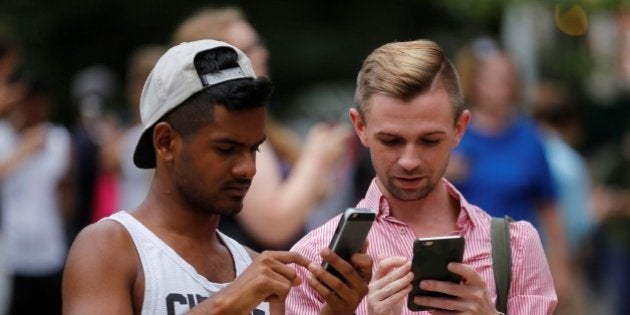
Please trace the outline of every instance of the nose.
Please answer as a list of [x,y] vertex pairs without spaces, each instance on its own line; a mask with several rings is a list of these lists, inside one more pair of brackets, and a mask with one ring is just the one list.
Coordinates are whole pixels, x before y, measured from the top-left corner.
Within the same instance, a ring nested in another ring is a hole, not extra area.
[[256,171],[256,151],[252,152],[244,153],[237,161],[234,166],[233,171],[234,176],[239,177],[251,179],[255,175]]
[[398,160],[398,164],[406,171],[412,171],[419,167],[420,163],[420,155],[417,148],[410,144],[403,147],[401,151],[400,156]]

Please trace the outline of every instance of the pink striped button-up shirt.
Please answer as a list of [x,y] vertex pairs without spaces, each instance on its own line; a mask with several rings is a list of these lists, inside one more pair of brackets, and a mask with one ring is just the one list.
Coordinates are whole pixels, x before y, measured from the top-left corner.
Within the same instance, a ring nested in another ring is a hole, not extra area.
[[[538,233],[530,223],[525,221],[510,223],[510,237],[512,249],[512,280],[508,298],[508,314],[552,314],[557,303],[557,299],[549,266]],[[462,195],[449,183],[444,180],[452,197],[460,203],[461,209],[457,221],[457,229],[453,234],[462,235],[466,242],[463,262],[473,267],[485,279],[491,297],[496,300],[496,291],[492,266],[490,229],[491,217],[481,209],[466,202]],[[368,236],[369,243],[368,254],[375,259],[374,272],[377,264],[376,257],[403,256],[412,259],[412,249],[415,236],[411,228],[405,223],[390,215],[388,203],[373,180],[364,199],[360,201],[357,207],[365,207],[377,210],[377,217]],[[286,303],[286,314],[318,314],[323,304],[323,299],[308,284],[306,280],[307,269],[296,267],[297,274],[304,280],[301,285],[290,290]],[[317,263],[321,263],[320,249],[328,245],[336,227],[339,215],[309,233],[293,246],[291,250],[299,253]],[[365,297],[356,310],[356,314],[368,314],[367,300]],[[404,306],[402,314],[428,314],[428,312],[412,312]]]

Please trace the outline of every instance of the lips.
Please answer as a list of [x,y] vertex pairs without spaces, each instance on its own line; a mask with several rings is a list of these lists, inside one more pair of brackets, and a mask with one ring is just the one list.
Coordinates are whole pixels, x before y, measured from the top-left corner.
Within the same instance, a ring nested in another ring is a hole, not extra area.
[[421,182],[424,178],[425,177],[394,177],[393,179],[396,181],[401,188],[416,188]]
[[251,182],[246,182],[248,183],[233,183],[229,184],[224,187],[224,191],[235,196],[239,197],[244,197],[248,190],[250,186]]

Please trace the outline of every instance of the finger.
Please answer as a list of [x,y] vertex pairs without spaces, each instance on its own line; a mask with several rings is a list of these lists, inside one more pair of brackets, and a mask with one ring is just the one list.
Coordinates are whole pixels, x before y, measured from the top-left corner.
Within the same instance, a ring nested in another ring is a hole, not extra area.
[[[320,253],[323,260],[328,262],[330,266],[331,266],[342,275],[345,280],[350,283],[361,285],[364,281],[359,274],[354,268],[351,263],[344,260],[328,248],[323,248]],[[337,280],[338,278],[331,274],[326,271],[326,275],[318,276],[319,279],[329,286],[333,285],[337,285]],[[343,289],[340,287],[334,287],[333,289],[339,292]]]
[[[384,301],[390,299],[391,296],[397,296],[401,294],[400,292],[407,292],[404,294],[408,294],[411,290],[412,287],[411,282],[413,279],[413,273],[407,271],[407,272],[396,276],[391,279],[387,277],[380,280],[370,283],[369,288],[369,294],[373,300],[378,301]],[[405,270],[403,269],[401,270],[397,270],[392,273],[397,273]]]
[[308,266],[311,262],[309,259],[300,254],[296,252],[286,251],[265,251],[260,255],[269,254],[277,260],[285,264],[291,264],[291,263],[299,265],[303,267],[308,268]]
[[458,297],[462,297],[465,291],[465,286],[446,281],[430,280],[422,280],[419,285],[421,289],[428,291],[438,292],[447,294],[453,296]]
[[[322,273],[326,272],[320,267],[312,263],[312,268],[310,269],[311,273],[307,275],[307,281],[310,286],[321,296],[323,300],[327,301],[332,298],[332,295],[335,295],[334,287],[329,284],[324,284],[319,277],[323,277]],[[326,274],[329,276],[336,279],[340,282],[336,277],[330,274]]]
[[351,258],[351,263],[354,268],[358,273],[361,278],[366,282],[369,283],[372,277],[372,272],[373,262],[372,257],[366,254],[362,253],[357,253],[359,254],[354,254]]
[[462,311],[467,310],[466,303],[454,298],[442,297],[418,296],[414,297],[414,303],[419,305],[423,305],[432,309],[431,314],[451,314]]
[[285,314],[285,305],[284,300],[279,299],[276,297],[274,298],[269,300],[269,308],[270,314],[283,315]]
[[405,257],[398,256],[396,257],[389,257],[379,260],[378,266],[374,275],[374,279],[380,279],[391,272],[395,268],[402,266],[408,261]]
[[265,251],[258,256],[255,263],[261,264],[267,266],[275,274],[282,278],[276,281],[289,281],[290,285],[295,286],[300,284],[302,280],[298,277],[295,269],[287,264],[296,261],[303,263],[300,259],[305,257],[293,252],[277,252]]
[[392,305],[399,303],[403,299],[410,293],[412,289],[412,285],[408,283],[408,285],[397,291],[384,297],[379,298],[378,296],[374,296],[375,300],[385,304]]
[[460,263],[452,262],[447,265],[448,270],[452,272],[461,276],[463,283],[470,285],[481,285],[485,286],[485,281],[478,272],[475,271],[471,266]]
[[358,252],[361,253],[366,254],[367,252],[367,250],[369,246],[369,241],[366,239],[360,251]]
[[395,269],[380,279],[372,281],[370,284],[370,289],[378,290],[383,288],[397,281],[401,283],[401,287],[410,284],[413,279],[413,274],[410,270],[410,263],[408,263]]

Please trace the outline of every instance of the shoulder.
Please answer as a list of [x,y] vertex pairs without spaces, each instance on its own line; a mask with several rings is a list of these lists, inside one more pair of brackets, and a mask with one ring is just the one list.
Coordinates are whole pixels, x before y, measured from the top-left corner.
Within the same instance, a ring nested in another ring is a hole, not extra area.
[[62,295],[63,295],[64,314],[85,314],[94,313],[131,314],[134,303],[133,293],[138,283],[138,277],[142,276],[140,261],[130,236],[122,225],[112,220],[104,220],[88,226],[81,231],[75,239],[70,249],[63,273]]
[[119,223],[112,220],[103,220],[85,227],[77,236],[73,242],[69,252],[66,267],[68,269],[76,269],[85,272],[89,271],[92,272],[101,267],[110,270],[109,274],[111,274],[111,269],[115,268],[121,271],[125,270],[130,272],[139,261],[134,244],[127,230]]
[[527,254],[528,251],[536,249],[536,250],[541,249],[542,251],[542,245],[540,237],[538,232],[534,226],[530,222],[523,220],[515,221],[510,223],[510,239],[512,246],[512,252],[514,253],[519,251],[523,254]]
[[101,253],[105,254],[111,252],[120,254],[120,250],[136,251],[129,233],[123,225],[113,220],[106,219],[89,225],[81,230],[81,231],[74,240],[72,244],[72,250],[80,251]]
[[[532,248],[532,246],[536,247],[539,243],[541,246],[541,240],[537,230],[530,222],[523,220],[509,221],[509,229],[511,250],[513,254],[515,254]],[[480,222],[490,230],[492,226],[492,221],[497,218],[491,216],[476,206],[472,206],[470,211],[474,211],[476,217],[479,223]]]

